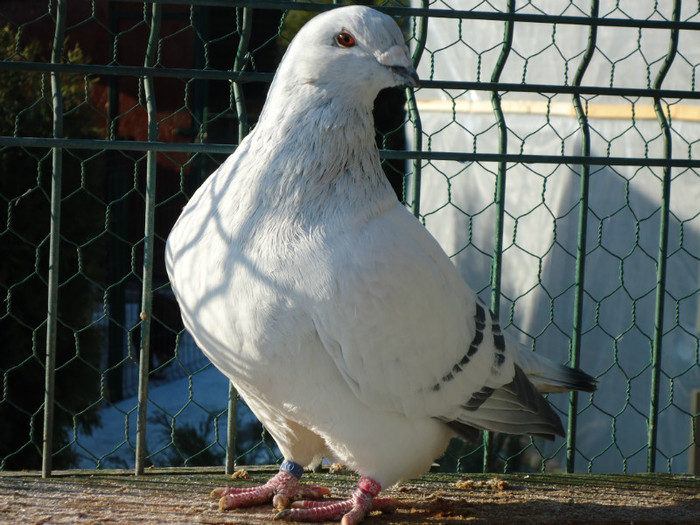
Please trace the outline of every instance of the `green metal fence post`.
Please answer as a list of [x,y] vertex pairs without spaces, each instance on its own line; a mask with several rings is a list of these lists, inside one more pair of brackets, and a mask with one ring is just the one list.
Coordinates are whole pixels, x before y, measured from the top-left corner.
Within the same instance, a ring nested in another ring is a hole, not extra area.
[[[202,80],[193,78],[193,97],[193,106],[192,110],[194,122],[193,127],[195,141],[206,142],[208,133],[209,109],[210,100],[208,87],[208,83]],[[211,20],[209,6],[202,6],[192,14],[192,21],[197,37],[195,41],[194,68],[204,70],[210,67],[209,49],[208,44]],[[190,196],[206,178],[205,163],[200,155],[196,155],[193,162],[189,177],[184,181],[186,190]]]
[[[494,252],[491,270],[491,308],[495,315],[499,316],[500,306],[502,255],[504,224],[506,177],[507,165],[506,161],[499,161],[494,200],[496,207],[496,213],[494,243]],[[491,83],[498,83],[512,47],[514,27],[514,21],[506,19],[504,26],[503,46],[491,76]],[[499,132],[499,154],[507,154],[507,135],[508,131],[501,105],[501,97],[498,91],[491,91],[491,100]],[[492,433],[485,431],[484,436],[483,463],[483,472],[493,471],[494,460],[492,452]],[[507,10],[508,14],[513,14],[515,9],[515,0],[509,0]]]
[[227,442],[225,458],[225,473],[229,475],[233,474],[235,467],[236,451],[237,429],[237,410],[238,394],[236,389],[232,382],[229,382],[228,401],[227,424]]
[[[58,310],[58,289],[60,242],[61,196],[62,178],[62,147],[52,147],[52,173],[48,279],[48,291],[45,370],[45,388],[42,457],[42,478],[50,477],[52,466],[55,388],[56,345]],[[63,138],[63,106],[60,77],[57,72],[51,72],[51,83],[53,114],[53,138]],[[55,30],[51,58],[52,63],[58,63],[62,61],[66,19],[66,0],[57,0]]]
[[[655,298],[656,303],[652,355],[652,368],[650,406],[649,412],[647,471],[655,472],[657,436],[657,429],[659,410],[659,388],[663,332],[664,303],[666,290],[665,284],[669,225],[671,177],[672,173],[671,166],[663,166],[662,193],[662,200],[660,210],[659,248],[657,260],[657,280]],[[676,26],[670,32],[669,48],[663,63],[654,81],[653,89],[660,89],[666,75],[677,53],[679,30]],[[660,97],[654,97],[654,109],[663,135],[664,157],[669,160],[672,156],[672,147],[671,134],[667,119],[661,105]],[[675,0],[673,9],[672,20],[677,23],[680,19],[680,0]]]
[[[240,39],[237,48],[233,69],[235,74],[241,73],[245,65],[252,28],[252,9],[247,7],[242,9],[241,18],[242,18]],[[242,141],[249,131],[249,127],[242,82],[236,76],[232,85],[238,122],[238,142]]]
[[[238,45],[233,67],[235,76],[232,85],[238,122],[238,144],[242,141],[249,131],[249,126],[244,96],[243,87],[239,80],[239,75],[245,66],[252,27],[252,9],[245,6],[242,10],[241,16],[242,20]],[[225,472],[229,475],[233,473],[235,469],[237,422],[237,410],[238,394],[233,383],[229,383],[227,422],[227,441],[225,461]],[[237,14],[241,13],[237,9]]]
[[[422,168],[422,161],[420,157],[414,157],[412,164],[412,169],[408,186],[410,189],[410,197],[407,193],[405,188],[404,191],[404,200],[409,206],[415,217],[419,219],[420,213],[420,192]],[[413,89],[407,88],[406,93],[407,105],[409,118],[413,125],[413,136],[414,146],[417,151],[422,151],[422,140],[423,130],[415,96]],[[412,58],[413,65],[417,68],[419,62],[424,51],[428,28],[428,17],[419,17],[417,44],[414,50]],[[426,8],[428,4],[427,0],[423,0],[421,4],[421,8]]]
[[[578,367],[580,358],[584,287],[589,186],[590,164],[582,164],[580,174],[580,193],[578,223],[578,231],[575,278],[574,314],[570,355],[570,363],[572,367]],[[592,21],[589,30],[587,46],[573,80],[573,85],[580,86],[584,75],[596,48],[597,34],[597,26],[595,21],[598,17],[599,9],[599,0],[592,0],[590,17]],[[576,428],[578,397],[578,392],[574,391],[569,394],[569,404],[567,428],[566,463],[566,472],[574,472],[576,442]],[[591,152],[590,135],[590,130],[586,113],[581,102],[580,94],[574,94],[572,98],[582,136],[581,151],[582,156],[590,156]]]
[[[157,157],[157,149],[148,149],[147,154],[146,196],[144,236],[144,249],[141,316],[141,341],[139,361],[138,406],[135,470],[136,476],[144,473],[146,455],[146,423],[147,415],[151,317],[153,293],[152,279],[153,275],[155,200]],[[148,76],[143,79],[148,118],[148,141],[158,141],[158,125],[153,76]],[[144,67],[154,67],[160,30],[162,9],[160,3],[153,3],[151,15],[151,24]]]

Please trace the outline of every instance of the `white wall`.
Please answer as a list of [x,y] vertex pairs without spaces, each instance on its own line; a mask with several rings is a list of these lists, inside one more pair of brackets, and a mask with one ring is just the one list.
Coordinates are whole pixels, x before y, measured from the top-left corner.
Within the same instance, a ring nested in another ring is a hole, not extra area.
[[[580,396],[577,469],[601,472],[646,470],[647,415],[649,411],[651,342],[653,336],[662,168],[595,166],[591,168],[581,366],[600,378],[600,390],[592,397]],[[530,344],[535,334],[535,349],[566,362],[572,329],[580,167],[572,165],[509,165],[507,174],[501,320],[506,326],[512,318],[511,332]],[[689,392],[700,385],[697,332],[700,262],[700,180],[696,171],[673,168],[661,388],[658,470],[686,471],[690,439]],[[496,209],[493,205],[496,163],[468,164],[440,161],[423,165],[420,208],[426,224],[460,268],[467,281],[487,299]],[[498,153],[498,134],[487,91],[449,92],[421,88],[417,93],[424,135],[424,150]],[[426,50],[418,70],[421,79],[476,81],[489,81],[502,41],[503,23],[430,18]],[[516,23],[513,47],[500,80],[504,82],[571,85],[589,34],[587,26]],[[502,95],[509,129],[508,153],[580,155],[581,135],[568,95],[510,93]],[[654,79],[668,48],[669,30],[599,28],[596,52],[583,80],[583,85],[647,88]],[[648,98],[586,97],[592,111],[616,118],[590,118],[593,156],[663,157],[663,141]],[[697,101],[682,100],[673,107],[673,155],[677,158],[700,158],[700,126]],[[690,90],[692,70],[700,63],[700,47],[690,42],[694,35],[681,33],[679,51],[662,88]],[[670,3],[661,3],[662,14],[652,14],[654,1],[620,3],[624,11],[611,12],[613,2],[601,2],[601,13],[613,18],[670,16]],[[562,13],[561,2],[541,1],[525,7],[519,12],[586,16],[589,2],[575,2]],[[490,5],[466,1],[433,2],[433,8],[485,9]],[[568,399],[557,395],[556,404],[565,410]]]

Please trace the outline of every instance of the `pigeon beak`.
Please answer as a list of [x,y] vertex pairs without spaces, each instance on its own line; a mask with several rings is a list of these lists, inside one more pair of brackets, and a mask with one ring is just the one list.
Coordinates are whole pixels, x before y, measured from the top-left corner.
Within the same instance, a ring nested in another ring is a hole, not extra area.
[[406,67],[402,67],[394,66],[392,69],[397,77],[398,77],[405,82],[400,87],[406,87],[415,88],[419,86],[419,78],[413,66]]
[[376,56],[377,61],[382,65],[391,69],[400,81],[397,85],[409,87],[418,87],[419,79],[408,52],[408,48],[404,45],[394,45],[384,52],[378,53]]

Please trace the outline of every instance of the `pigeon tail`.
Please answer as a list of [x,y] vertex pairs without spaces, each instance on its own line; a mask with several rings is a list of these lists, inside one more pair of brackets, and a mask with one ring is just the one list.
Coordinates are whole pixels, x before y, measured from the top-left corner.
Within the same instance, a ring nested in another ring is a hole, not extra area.
[[543,393],[566,392],[574,390],[592,392],[597,389],[597,379],[577,368],[573,368],[563,365],[532,351],[520,344],[514,346],[514,355],[516,363],[521,367],[525,374],[538,390]]
[[473,442],[475,435],[475,429],[479,429],[516,434],[526,434],[553,440],[556,435],[565,436],[560,418],[527,377],[519,366],[515,364],[515,375],[511,382],[498,389],[482,389],[482,395],[475,395],[463,406],[464,410],[456,421],[444,421],[451,429]]

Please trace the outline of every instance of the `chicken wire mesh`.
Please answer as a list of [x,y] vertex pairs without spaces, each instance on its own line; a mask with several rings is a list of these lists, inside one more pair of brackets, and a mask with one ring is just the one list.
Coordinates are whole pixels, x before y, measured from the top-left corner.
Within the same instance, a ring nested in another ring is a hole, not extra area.
[[[385,171],[398,194],[443,245],[469,282],[498,313],[510,332],[537,351],[582,367],[599,378],[600,390],[595,395],[550,396],[568,424],[568,438],[551,444],[535,439],[486,434],[479,444],[452,443],[439,467],[446,470],[686,471],[697,446],[692,391],[700,385],[698,338],[700,254],[699,182],[700,106],[695,80],[700,61],[698,6],[689,2],[535,1],[433,1],[373,2],[399,22],[412,49],[423,84],[415,92],[387,91],[377,101],[375,115]],[[162,257],[165,238],[186,199],[254,125],[274,70],[290,38],[311,15],[334,6],[329,2],[233,1],[108,2],[55,0],[46,3],[7,1],[0,8],[0,179],[2,314],[0,469],[94,467],[221,464],[276,461],[275,446],[184,331],[166,277]]]

